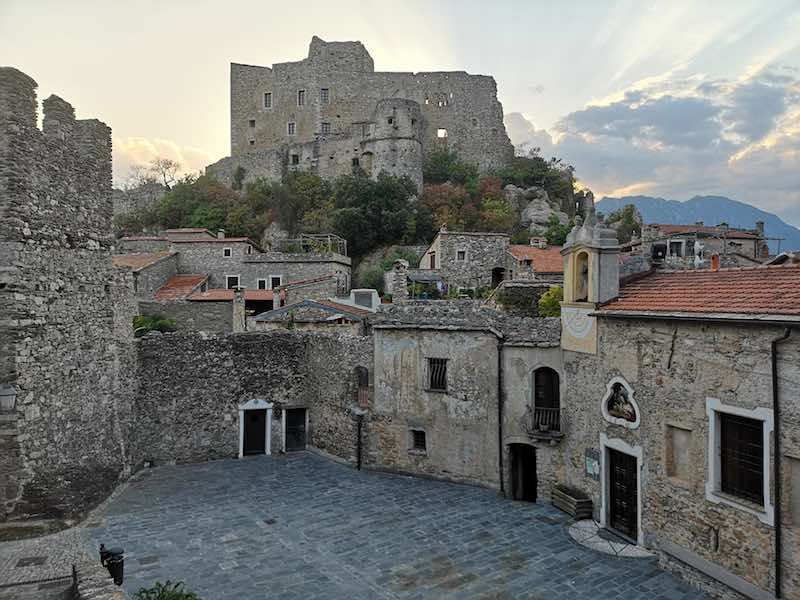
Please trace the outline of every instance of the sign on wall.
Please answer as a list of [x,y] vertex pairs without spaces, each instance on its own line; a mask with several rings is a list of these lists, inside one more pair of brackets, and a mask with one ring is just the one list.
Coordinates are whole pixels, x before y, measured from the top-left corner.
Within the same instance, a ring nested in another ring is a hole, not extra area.
[[587,448],[585,451],[585,469],[587,476],[588,476],[595,480],[599,480],[600,476],[600,455],[598,450],[593,448]]

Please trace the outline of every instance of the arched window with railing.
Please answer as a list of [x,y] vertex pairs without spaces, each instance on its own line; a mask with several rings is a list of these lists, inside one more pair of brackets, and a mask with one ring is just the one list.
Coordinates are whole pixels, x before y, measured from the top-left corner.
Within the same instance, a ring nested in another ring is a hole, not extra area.
[[533,429],[543,433],[553,432],[551,433],[561,432],[560,403],[560,379],[558,374],[554,369],[547,367],[540,367],[533,372]]

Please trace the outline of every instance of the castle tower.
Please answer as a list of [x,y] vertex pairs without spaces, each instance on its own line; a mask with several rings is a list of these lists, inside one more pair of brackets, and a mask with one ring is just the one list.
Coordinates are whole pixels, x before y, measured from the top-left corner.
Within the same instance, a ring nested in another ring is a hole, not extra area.
[[422,189],[422,148],[420,132],[422,122],[420,105],[416,101],[399,98],[388,98],[378,101],[373,116],[373,128],[371,138],[362,156],[362,168],[375,178],[382,170],[394,176],[408,175],[415,183],[420,194]]
[[600,305],[617,297],[619,292],[619,247],[615,231],[597,222],[594,206],[588,208],[585,223],[576,225],[568,235],[561,253],[564,258],[564,297],[561,307],[562,331],[562,349],[594,354],[597,348],[597,335],[596,318],[590,315]]

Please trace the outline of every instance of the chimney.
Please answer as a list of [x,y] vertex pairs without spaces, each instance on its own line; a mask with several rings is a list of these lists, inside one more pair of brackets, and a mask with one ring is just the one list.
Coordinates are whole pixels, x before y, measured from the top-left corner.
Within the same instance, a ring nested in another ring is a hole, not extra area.
[[224,239],[225,237],[225,230],[223,229],[219,229],[217,233],[217,238],[220,239]]
[[715,271],[713,272],[719,271],[720,267],[720,257],[718,253],[714,253],[711,257],[711,271]]
[[241,332],[246,330],[245,290],[245,288],[241,286],[234,287],[234,296],[232,308],[232,330],[234,333]]
[[704,221],[700,220],[702,221],[699,221],[695,222],[695,225],[700,227],[704,226]]
[[398,303],[408,300],[408,275],[409,263],[403,259],[396,259],[393,266],[392,299],[393,303]]
[[764,230],[765,225],[764,221],[756,221],[755,226],[757,234],[762,238],[764,237],[765,229]]

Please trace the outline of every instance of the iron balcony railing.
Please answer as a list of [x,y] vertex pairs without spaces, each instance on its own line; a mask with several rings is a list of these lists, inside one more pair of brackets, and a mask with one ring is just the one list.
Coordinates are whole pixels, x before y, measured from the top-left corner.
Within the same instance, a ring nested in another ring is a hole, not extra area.
[[533,407],[532,411],[529,407],[523,422],[523,426],[526,432],[531,439],[556,441],[564,436],[564,425],[560,408]]

